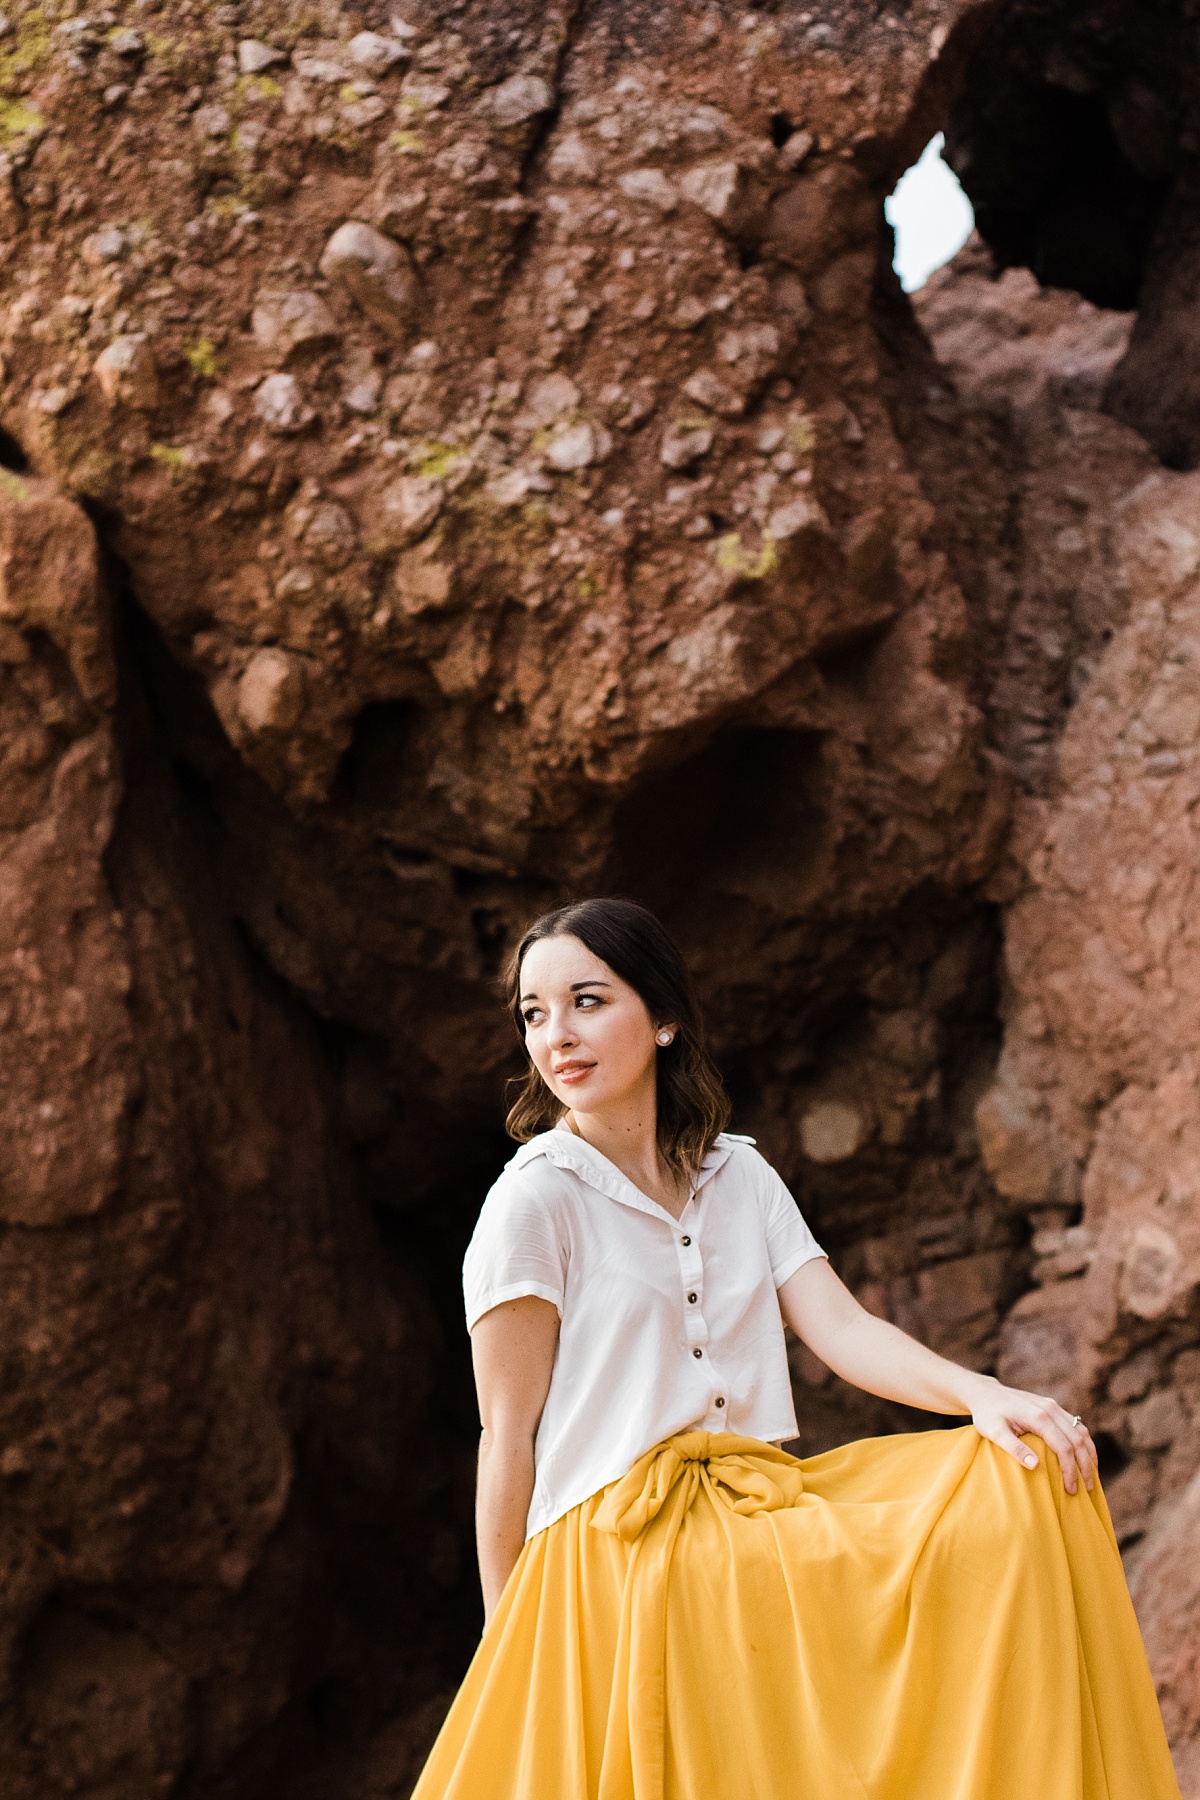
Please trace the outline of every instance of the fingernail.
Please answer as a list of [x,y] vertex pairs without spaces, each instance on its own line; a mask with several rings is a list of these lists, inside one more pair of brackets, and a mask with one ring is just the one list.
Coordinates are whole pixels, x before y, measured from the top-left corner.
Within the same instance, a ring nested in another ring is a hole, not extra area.
[[1031,1469],[1037,1467],[1037,1457],[1033,1454],[1029,1454],[1024,1458],[1025,1466]]

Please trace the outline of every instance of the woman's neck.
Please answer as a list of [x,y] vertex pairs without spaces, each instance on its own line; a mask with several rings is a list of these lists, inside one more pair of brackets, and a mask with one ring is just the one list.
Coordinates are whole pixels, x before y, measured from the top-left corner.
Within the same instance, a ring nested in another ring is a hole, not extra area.
[[571,1130],[607,1158],[641,1191],[676,1218],[681,1214],[690,1193],[689,1185],[681,1182],[664,1166],[658,1150],[655,1096],[650,1102],[624,1109],[618,1114],[570,1111],[564,1116]]

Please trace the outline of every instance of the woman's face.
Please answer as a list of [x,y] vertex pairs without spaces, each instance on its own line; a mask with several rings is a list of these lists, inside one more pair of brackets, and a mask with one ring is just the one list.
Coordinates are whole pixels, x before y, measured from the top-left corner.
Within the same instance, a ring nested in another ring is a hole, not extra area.
[[656,1029],[676,1031],[672,1022],[654,1023],[640,995],[577,938],[565,935],[538,940],[525,955],[520,978],[520,1009],[528,1052],[543,1081],[565,1105],[577,1113],[594,1113],[635,1101],[654,1100]]

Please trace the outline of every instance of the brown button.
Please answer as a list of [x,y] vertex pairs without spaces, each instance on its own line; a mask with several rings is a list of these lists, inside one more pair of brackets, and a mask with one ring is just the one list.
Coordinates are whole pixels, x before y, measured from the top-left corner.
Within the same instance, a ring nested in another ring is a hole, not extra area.
[[698,1347],[693,1350],[693,1356],[698,1359],[702,1357],[703,1351]]
[[718,1397],[715,1401],[716,1408],[723,1408],[725,1404],[725,1401],[723,1397]]
[[692,1241],[690,1236],[683,1236],[681,1240],[683,1246],[686,1247],[690,1246]]
[[697,1299],[697,1293],[693,1292],[688,1294],[687,1298],[689,1303],[696,1303]]

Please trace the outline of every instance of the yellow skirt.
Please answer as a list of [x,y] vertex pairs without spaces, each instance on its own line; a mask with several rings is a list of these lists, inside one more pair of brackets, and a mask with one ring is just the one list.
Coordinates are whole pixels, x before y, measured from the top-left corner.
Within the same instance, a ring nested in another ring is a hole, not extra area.
[[678,1435],[644,1456],[626,1475],[527,1542],[417,1785],[412,1800],[1016,1800],[1180,1800],[1152,1684],[1101,1489],[1067,1496],[1056,1460],[1032,1437],[1042,1465],[1030,1474],[969,1427],[859,1442],[801,1462],[760,1441],[696,1431]]

